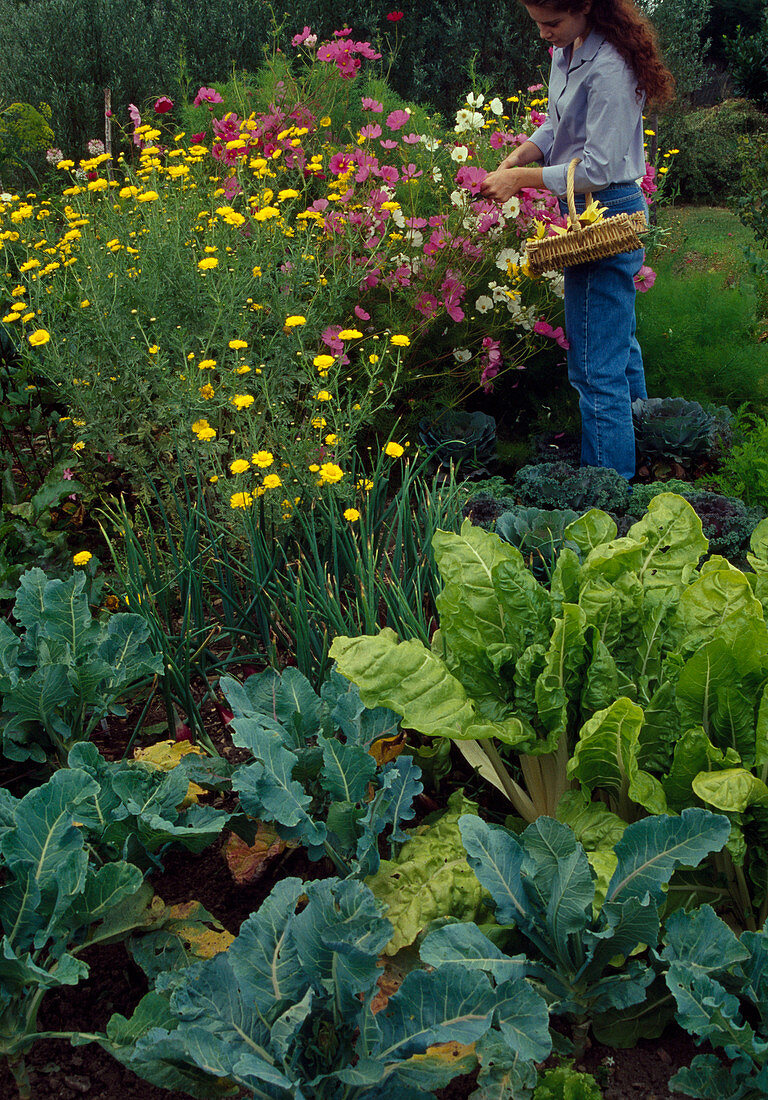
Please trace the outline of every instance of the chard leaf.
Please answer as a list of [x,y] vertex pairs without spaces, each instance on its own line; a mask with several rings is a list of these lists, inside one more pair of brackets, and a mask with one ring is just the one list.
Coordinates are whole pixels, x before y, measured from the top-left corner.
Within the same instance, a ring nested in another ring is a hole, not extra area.
[[605,790],[614,796],[623,817],[629,816],[629,800],[644,807],[652,813],[663,813],[666,809],[666,802],[661,784],[653,777],[640,769],[637,762],[637,752],[643,721],[643,710],[626,698],[618,698],[607,708],[596,713],[580,730],[573,755],[568,764],[568,775],[579,780],[584,791]]
[[372,1054],[379,1060],[390,1062],[423,1052],[432,1045],[451,1041],[463,1044],[475,1042],[491,1027],[498,998],[484,973],[455,964],[447,964],[430,973],[420,970],[411,971],[383,1010],[378,1014],[379,1036]]
[[493,669],[489,664],[487,653],[492,646],[508,647],[511,641],[506,629],[506,619],[494,578],[495,569],[504,561],[523,568],[522,557],[517,549],[502,541],[496,536],[465,520],[459,535],[437,530],[432,541],[435,560],[444,583],[443,589],[437,598],[441,632],[447,646],[460,665],[460,675],[466,689],[476,698],[498,696],[500,685]]
[[523,736],[522,722],[513,717],[498,721],[487,720],[476,709],[459,680],[449,671],[442,660],[416,640],[399,643],[394,632],[386,627],[375,637],[335,638],[330,651],[341,673],[357,684],[364,704],[370,707],[384,706],[402,716],[403,725],[429,736],[444,736],[453,739],[478,739],[495,737],[512,744]]
[[756,776],[742,768],[732,768],[714,772],[704,771],[695,776],[692,782],[692,790],[704,802],[726,812],[743,813],[748,807],[755,806],[764,807],[768,806],[768,788],[764,782]]
[[768,574],[768,519],[762,519],[754,530],[750,538],[750,550],[747,554],[747,561],[756,574]]
[[677,866],[695,867],[711,852],[720,851],[727,841],[730,830],[729,818],[694,807],[684,809],[679,817],[658,815],[630,824],[616,846],[618,864],[608,888],[607,901],[620,901],[630,897],[643,898],[647,891],[654,904],[659,905],[663,899],[664,889]]
[[572,542],[576,544],[581,554],[586,557],[593,549],[602,544],[610,542],[617,537],[617,527],[615,522],[609,514],[598,509],[592,508],[565,528],[563,538],[565,542]]
[[545,656],[544,668],[536,683],[535,694],[539,718],[545,730],[554,734],[557,740],[566,732],[569,706],[573,705],[577,685],[585,659],[585,639],[584,632],[586,621],[583,611],[575,605],[563,604],[562,617],[556,620],[549,647]]
[[522,978],[526,975],[527,964],[524,956],[509,957],[488,939],[473,922],[447,924],[428,933],[421,945],[419,953],[423,962],[435,968],[450,963],[462,964],[472,969],[482,970],[490,974],[498,985],[508,980]]
[[708,547],[708,541],[703,534],[701,521],[691,505],[683,498],[671,493],[662,493],[651,499],[645,516],[629,529],[628,538],[642,544],[642,555],[637,574],[646,589],[673,587],[682,588]]
[[689,646],[694,639],[708,637],[733,615],[741,615],[745,619],[763,623],[762,605],[754,596],[746,575],[723,559],[710,559],[701,570],[701,575],[681,593],[675,616],[675,625],[680,635],[686,638]]
[[[675,744],[674,757],[667,777],[662,781],[669,808],[675,812],[679,812],[691,804],[696,794],[694,786],[694,781],[700,772],[709,773],[714,777],[718,773],[740,763],[738,755],[731,747],[723,753],[711,743],[702,727],[696,727],[685,732]],[[710,801],[706,797],[702,801]]]

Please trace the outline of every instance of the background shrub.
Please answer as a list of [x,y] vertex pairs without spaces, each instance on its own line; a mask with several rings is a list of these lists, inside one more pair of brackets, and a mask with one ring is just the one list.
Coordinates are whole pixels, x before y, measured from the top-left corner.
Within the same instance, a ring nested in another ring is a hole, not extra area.
[[[235,70],[253,72],[259,68],[271,35],[271,10],[267,4],[238,5],[231,0],[208,0],[204,5],[169,0],[0,0],[0,38],[6,45],[0,76],[0,97],[37,102],[43,97],[51,104],[57,141],[68,152],[79,152],[87,140],[103,133],[103,97],[105,87],[111,88],[113,109],[121,114],[129,102],[140,104],[163,93],[179,99],[186,88],[226,80]],[[393,7],[389,0],[309,0],[285,14],[278,34],[280,46],[288,52],[291,38],[307,24],[322,38],[347,25],[355,37],[368,39],[388,57],[397,48],[388,78],[395,91],[407,98],[421,100],[448,114],[467,90],[472,69],[480,86],[486,83],[511,92],[538,81],[548,70],[548,56],[523,7],[497,0],[422,0],[395,23],[386,20]]]
[[674,161],[674,183],[679,199],[685,202],[718,204],[739,191],[740,172],[739,165],[739,135],[765,134],[768,130],[768,120],[755,105],[744,99],[729,99],[713,107],[695,109],[687,112],[680,112],[679,105],[659,117],[659,142],[662,147],[680,149]]

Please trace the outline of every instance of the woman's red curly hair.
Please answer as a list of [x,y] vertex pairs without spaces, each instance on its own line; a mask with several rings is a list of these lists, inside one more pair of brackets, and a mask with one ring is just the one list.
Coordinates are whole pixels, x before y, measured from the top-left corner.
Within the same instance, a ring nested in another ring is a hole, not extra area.
[[[661,106],[673,101],[675,85],[674,78],[665,65],[658,46],[656,31],[650,21],[638,9],[633,0],[592,0],[591,6],[586,15],[590,28],[601,34],[612,44],[634,72],[638,81],[638,91],[644,92],[649,103]],[[533,0],[531,6],[546,8],[554,12],[580,13],[584,11],[586,0]]]

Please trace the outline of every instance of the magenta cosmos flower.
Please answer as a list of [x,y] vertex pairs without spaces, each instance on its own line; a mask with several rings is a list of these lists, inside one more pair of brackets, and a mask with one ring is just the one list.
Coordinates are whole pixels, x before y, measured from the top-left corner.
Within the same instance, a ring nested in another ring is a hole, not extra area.
[[159,114],[164,114],[170,112],[174,107],[172,100],[167,96],[163,95],[158,98],[154,105],[154,111]]
[[199,106],[205,103],[212,105],[223,103],[223,98],[215,89],[207,87],[201,87],[193,101],[193,105]]

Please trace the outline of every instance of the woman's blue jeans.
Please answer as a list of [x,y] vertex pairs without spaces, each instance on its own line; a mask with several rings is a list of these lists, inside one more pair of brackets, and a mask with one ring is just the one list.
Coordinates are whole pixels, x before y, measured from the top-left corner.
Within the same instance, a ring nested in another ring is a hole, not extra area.
[[[641,249],[566,268],[564,278],[566,335],[570,345],[567,357],[569,380],[578,393],[582,425],[581,465],[613,468],[628,480],[635,474],[635,441],[631,410],[633,400],[647,397],[641,350],[635,335],[635,277],[643,263],[645,250]],[[593,196],[609,210],[605,218],[624,212],[642,211],[647,215],[647,205],[638,184],[631,182],[612,185]],[[584,196],[576,196],[577,211],[584,210]],[[561,212],[567,213],[567,205],[560,200]]]

